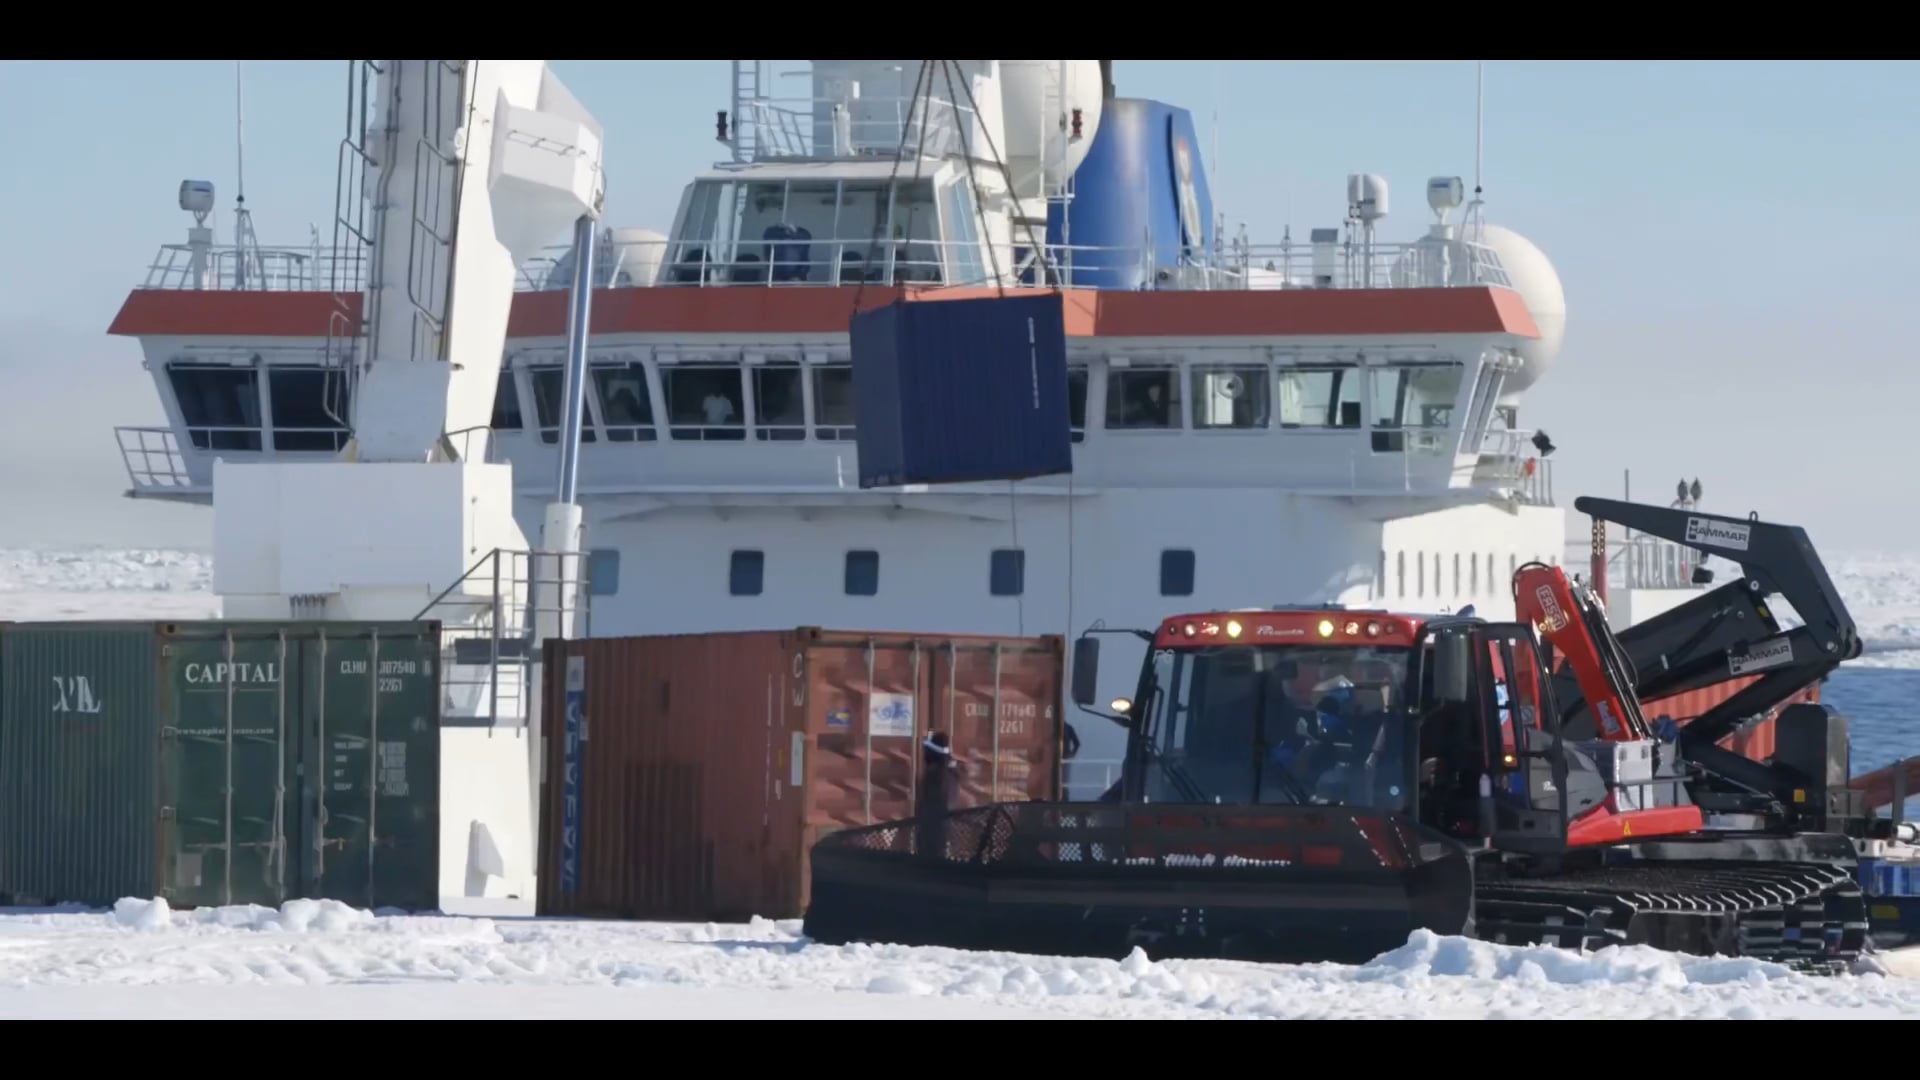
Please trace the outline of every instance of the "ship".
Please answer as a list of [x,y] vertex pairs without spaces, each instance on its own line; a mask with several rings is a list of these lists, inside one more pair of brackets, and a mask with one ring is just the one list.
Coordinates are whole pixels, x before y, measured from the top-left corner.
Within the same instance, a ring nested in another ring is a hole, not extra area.
[[[671,220],[660,227],[595,225],[594,243],[556,248],[519,263],[494,393],[441,435],[462,460],[511,464],[513,514],[525,536],[540,535],[559,478],[573,477],[584,534],[580,633],[605,636],[839,625],[937,633],[1058,634],[1071,641],[1090,627],[1153,627],[1166,612],[1266,601],[1478,613],[1511,620],[1516,567],[1566,558],[1568,515],[1553,495],[1552,440],[1523,421],[1525,398],[1561,353],[1567,304],[1554,264],[1531,239],[1488,219],[1480,184],[1446,174],[1423,179],[1425,223],[1407,243],[1384,240],[1390,185],[1371,172],[1330,178],[1326,220],[1256,243],[1216,205],[1192,111],[1177,104],[1118,94],[1114,61],[736,60],[715,127],[721,158],[689,179]],[[379,184],[381,64],[500,64],[496,61],[351,61],[332,245],[262,246],[241,217],[235,245],[212,241],[213,184],[183,183],[179,204],[195,217],[186,243],[166,243],[107,331],[139,340],[167,424],[116,429],[133,497],[213,505],[217,465],[330,462],[348,453],[374,294],[396,334],[438,332],[446,309],[372,278],[376,263],[407,273],[447,241],[430,208],[414,207],[408,252],[379,263],[379,201],[407,198]],[[859,479],[849,320],[920,289],[1000,294],[1055,289],[1067,305],[1072,472],[1017,481],[863,487]],[[449,637],[447,733],[520,731],[529,723],[537,604],[526,599],[537,554],[480,545],[421,611],[467,602],[483,630]],[[580,445],[568,454],[564,389],[575,253],[585,248],[593,290]],[[1102,720],[1073,716],[1067,793],[1092,798],[1113,784],[1126,733]],[[471,854],[468,808],[448,812],[447,889],[528,892],[527,873]],[[244,559],[214,572],[229,613],[340,615],[353,597],[324,587],[235,607]],[[1660,597],[1648,615],[1696,587],[1680,549],[1639,544],[1630,558]],[[422,146],[451,146],[452,130],[419,136]]]

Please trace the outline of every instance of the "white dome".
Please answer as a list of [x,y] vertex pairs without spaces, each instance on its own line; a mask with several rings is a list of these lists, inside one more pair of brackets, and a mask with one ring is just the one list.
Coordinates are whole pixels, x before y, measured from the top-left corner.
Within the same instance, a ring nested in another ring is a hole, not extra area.
[[1509,403],[1541,378],[1556,360],[1562,348],[1566,317],[1566,301],[1562,283],[1551,261],[1539,247],[1523,236],[1503,226],[1486,223],[1480,231],[1479,241],[1495,252],[1514,290],[1518,292],[1538,328],[1539,339],[1524,343],[1519,350],[1525,366],[1507,376],[1501,397],[1503,403]]
[[[1007,158],[1039,162],[1049,185],[1057,185],[1073,174],[1089,152],[1102,115],[1103,89],[1099,60],[1000,60],[999,67]],[[1071,140],[1070,121],[1073,108],[1081,109],[1082,129],[1081,139]]]
[[[668,237],[659,231],[640,227],[602,229],[596,239],[594,265],[594,287],[601,288],[647,287],[654,285],[663,261]],[[574,258],[570,248],[555,260],[541,284],[542,290],[565,290],[571,288]]]
[[[1560,352],[1564,335],[1566,304],[1562,283],[1550,260],[1534,243],[1505,226],[1486,224],[1480,227],[1478,241],[1493,252],[1536,324],[1540,336],[1519,346],[1523,367],[1507,375],[1501,397],[1502,404],[1510,404],[1549,370]],[[1436,226],[1436,231],[1411,244],[1389,271],[1393,287],[1458,287],[1474,283],[1473,262],[1462,243],[1463,229]]]

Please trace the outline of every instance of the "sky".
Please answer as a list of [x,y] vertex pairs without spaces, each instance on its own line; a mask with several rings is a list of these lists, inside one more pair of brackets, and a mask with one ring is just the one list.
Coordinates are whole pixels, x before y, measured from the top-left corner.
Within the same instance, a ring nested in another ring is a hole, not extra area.
[[[1908,354],[1920,325],[1912,299],[1920,207],[1895,195],[1920,174],[1920,64],[1909,62],[1490,62],[1486,66],[1484,178],[1488,219],[1525,234],[1554,261],[1568,296],[1566,343],[1558,361],[1521,403],[1520,424],[1552,435],[1557,496],[1619,495],[1629,469],[1637,500],[1666,502],[1679,478],[1700,478],[1708,510],[1803,524],[1823,551],[1920,553],[1920,512],[1905,439],[1920,378]],[[174,203],[182,178],[212,179],[221,205],[216,239],[230,240],[236,174],[234,61],[0,61],[0,229],[13,252],[0,271],[0,546],[210,546],[211,510],[131,501],[112,428],[162,420],[137,344],[104,331],[163,243],[181,242],[191,221]],[[1412,240],[1426,228],[1425,178],[1455,174],[1474,182],[1474,62],[1119,61],[1116,93],[1187,106],[1207,143],[1214,203],[1257,244],[1341,222],[1348,172],[1384,174],[1394,193],[1382,240]],[[729,105],[726,61],[556,61],[553,67],[607,128],[608,225],[667,228],[685,182],[725,153],[713,140],[714,112]],[[313,226],[331,235],[337,148],[345,127],[346,62],[245,61],[246,199],[263,245],[307,245]]]

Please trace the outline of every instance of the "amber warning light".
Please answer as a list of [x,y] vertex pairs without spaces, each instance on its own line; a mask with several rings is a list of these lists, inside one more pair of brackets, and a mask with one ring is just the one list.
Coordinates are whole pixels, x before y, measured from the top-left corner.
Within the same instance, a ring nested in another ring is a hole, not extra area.
[[1237,617],[1182,619],[1170,622],[1162,629],[1162,641],[1167,643],[1182,638],[1196,641],[1218,642],[1222,638],[1238,642],[1283,644],[1289,639],[1306,639],[1333,642],[1350,641],[1357,642],[1404,633],[1404,626],[1395,620],[1378,618],[1281,616],[1270,621],[1256,617],[1246,622]]

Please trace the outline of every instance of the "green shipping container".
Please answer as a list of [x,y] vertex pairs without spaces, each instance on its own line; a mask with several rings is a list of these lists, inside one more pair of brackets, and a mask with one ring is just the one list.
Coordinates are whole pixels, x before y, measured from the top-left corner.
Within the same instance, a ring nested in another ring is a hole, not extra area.
[[0,890],[20,902],[77,902],[105,906],[123,897],[164,897],[175,907],[254,903],[275,906],[291,898],[329,898],[360,906],[427,910],[439,907],[439,623],[218,621],[0,624]]

